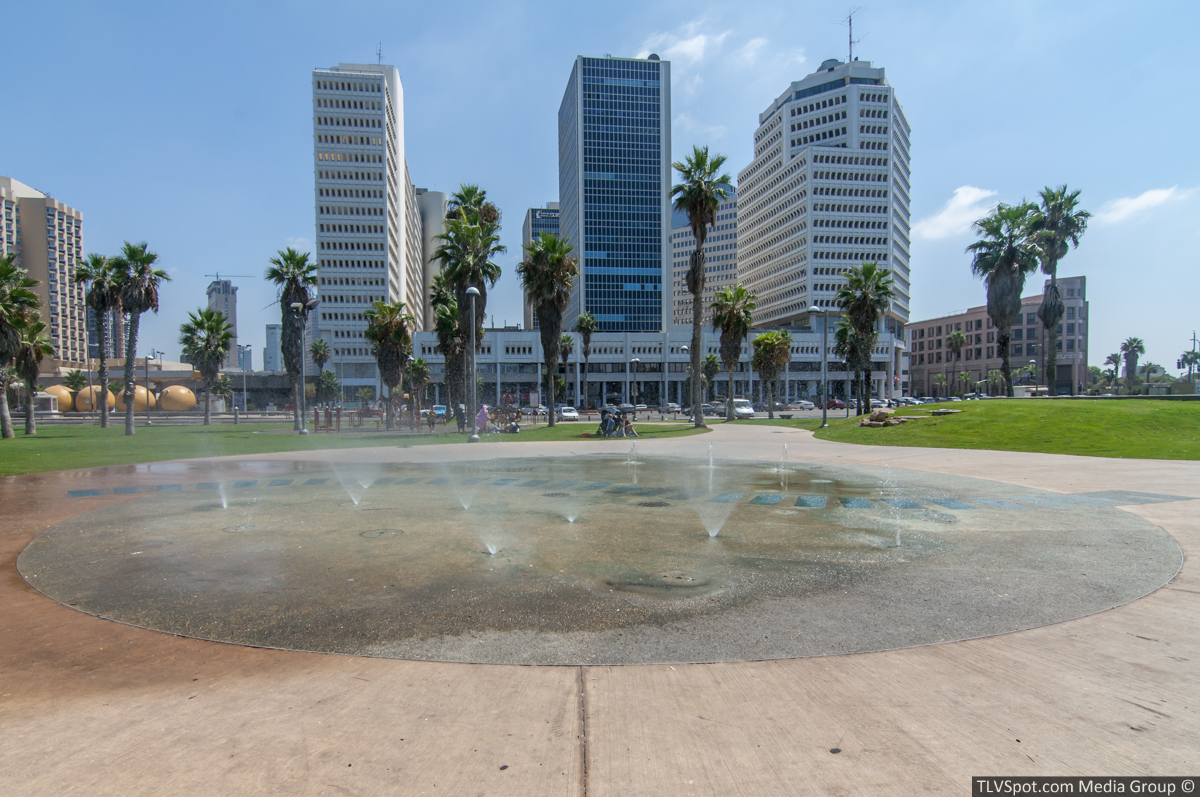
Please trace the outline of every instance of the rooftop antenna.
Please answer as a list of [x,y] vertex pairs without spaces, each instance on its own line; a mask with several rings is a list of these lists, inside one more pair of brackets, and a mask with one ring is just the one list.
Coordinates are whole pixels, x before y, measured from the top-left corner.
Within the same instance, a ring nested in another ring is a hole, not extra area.
[[382,61],[381,41],[377,46],[377,64],[381,65]]
[[[257,278],[251,275],[235,275],[226,274],[225,277],[226,279],[233,278]],[[222,278],[219,272],[214,274],[205,274],[204,277],[213,277],[219,282]]]
[[853,37],[853,14],[857,12],[861,8],[856,8],[850,11],[847,19],[848,27],[848,63],[854,62],[853,49],[855,44],[860,43],[861,40],[855,40]]

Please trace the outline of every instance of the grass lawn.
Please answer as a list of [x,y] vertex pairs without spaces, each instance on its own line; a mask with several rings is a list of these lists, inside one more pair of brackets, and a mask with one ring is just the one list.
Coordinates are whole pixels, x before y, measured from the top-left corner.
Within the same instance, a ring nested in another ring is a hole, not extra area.
[[[311,434],[304,436],[290,433],[291,424],[259,424],[196,426],[139,426],[134,436],[126,438],[122,421],[105,430],[95,426],[40,426],[35,437],[25,437],[21,423],[14,439],[0,441],[0,475],[212,456],[241,455],[340,448],[423,445],[466,442],[466,434],[414,435],[373,431],[335,434]],[[517,435],[487,435],[482,438],[483,443],[580,440],[582,434],[596,431],[594,423],[578,422],[523,430]],[[698,432],[686,424],[639,424],[637,428],[642,438],[691,435]]]
[[[897,415],[927,415],[930,408],[961,409],[960,414],[914,421],[898,426],[882,428],[857,427],[857,418],[830,417],[830,428],[816,432],[817,438],[855,444],[986,449],[1126,458],[1177,459],[1200,459],[1200,402],[1141,400],[1044,400],[1028,399],[946,403],[898,410]],[[807,420],[752,421],[797,428],[818,429],[819,421]]]

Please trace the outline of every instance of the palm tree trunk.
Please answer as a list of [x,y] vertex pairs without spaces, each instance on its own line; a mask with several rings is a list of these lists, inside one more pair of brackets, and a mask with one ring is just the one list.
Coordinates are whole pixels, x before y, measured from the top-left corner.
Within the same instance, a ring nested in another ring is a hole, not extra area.
[[768,418],[773,420],[774,418],[773,410],[774,396],[774,379],[764,380],[762,384],[765,386],[767,395]]
[[36,436],[35,406],[36,400],[36,380],[31,380],[26,382],[26,408],[25,431],[26,436]]
[[206,384],[205,389],[205,403],[204,424],[205,426],[210,425],[211,415],[210,405],[211,395],[211,386]]
[[[140,313],[130,311],[129,334],[128,332],[124,373],[125,430],[127,436],[135,435],[134,414],[134,402],[135,388],[134,373],[136,346],[140,323]],[[107,411],[107,399],[104,404]]]
[[591,353],[585,354],[585,370],[583,378],[583,385],[582,408],[586,410],[588,408],[589,388],[590,354]]
[[301,427],[300,425],[301,405],[301,395],[300,374],[292,374],[293,388],[294,414],[294,431],[299,431]]
[[9,383],[6,376],[0,376],[0,438],[5,439],[11,439],[15,437],[8,400],[8,389]]
[[99,346],[99,380],[101,388],[99,396],[93,392],[92,397],[93,408],[96,408],[97,398],[102,398],[99,410],[101,428],[107,428],[109,424],[107,401],[108,390],[106,350],[107,338],[107,328],[108,310],[99,313],[97,328],[97,335]]
[[729,370],[729,374],[726,407],[726,421],[735,421],[733,402],[734,390],[734,363],[726,362],[725,364]]
[[1014,393],[1010,357],[1010,348],[1009,344],[1011,332],[1009,328],[1003,328],[997,330],[997,346],[1001,353],[1002,361],[1002,365],[1001,372],[1004,383],[1005,395],[1010,398],[1014,397]]

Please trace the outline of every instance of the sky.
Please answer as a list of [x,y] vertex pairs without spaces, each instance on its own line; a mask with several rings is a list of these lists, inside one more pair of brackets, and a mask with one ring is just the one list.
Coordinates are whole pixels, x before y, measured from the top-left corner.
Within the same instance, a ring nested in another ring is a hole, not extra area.
[[[85,251],[113,254],[125,240],[148,242],[173,280],[163,288],[160,313],[143,317],[139,349],[178,354],[178,329],[187,312],[203,305],[212,274],[237,275],[240,343],[251,343],[260,368],[265,324],[278,321],[275,289],[261,277],[270,257],[287,245],[310,251],[314,240],[311,71],[344,62],[375,62],[376,52],[399,69],[404,87],[407,161],[414,185],[451,192],[461,183],[479,183],[504,212],[503,276],[488,301],[495,323],[519,323],[522,315],[516,270],[524,210],[557,199],[557,112],[575,56],[656,54],[672,62],[672,140],[676,160],[698,143],[726,155],[733,176],[749,162],[759,112],[826,58],[847,56],[846,15],[854,9],[855,56],[884,68],[912,127],[912,320],[934,317],[985,303],[983,284],[972,276],[964,249],[972,240],[971,223],[997,202],[1014,203],[1062,182],[1082,192],[1082,206],[1095,214],[1080,246],[1060,263],[1060,275],[1089,277],[1091,364],[1098,365],[1130,335],[1145,340],[1146,358],[1172,369],[1200,325],[1195,309],[1200,287],[1200,245],[1200,160],[1194,151],[1200,124],[1200,61],[1192,55],[1200,5],[1193,2],[882,2],[845,8],[802,0],[731,3],[674,2],[538,3],[82,2],[30,3],[0,0],[6,44],[0,87],[0,171],[83,212]],[[1033,276],[1025,294],[1039,294],[1042,277]]]

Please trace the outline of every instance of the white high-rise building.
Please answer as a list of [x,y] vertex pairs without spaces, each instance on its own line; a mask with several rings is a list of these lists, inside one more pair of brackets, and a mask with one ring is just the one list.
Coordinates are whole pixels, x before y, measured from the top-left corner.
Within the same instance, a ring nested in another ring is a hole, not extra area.
[[222,313],[232,328],[232,338],[229,349],[222,367],[226,369],[237,367],[241,368],[239,349],[237,342],[237,287],[232,285],[230,280],[217,279],[210,283],[206,291],[209,309]]
[[367,323],[363,315],[374,301],[404,301],[419,330],[425,327],[425,267],[420,213],[405,159],[403,91],[398,71],[391,65],[343,64],[312,72],[316,228],[320,305],[310,323],[310,335],[327,340],[333,357],[326,368],[335,371],[347,387],[378,384],[377,368],[365,335]]
[[[705,323],[710,323],[711,316],[710,306],[717,291],[736,284],[738,280],[736,257],[737,241],[737,196],[735,190],[727,190],[727,197],[719,203],[713,224],[708,230],[704,248],[705,260],[705,289],[702,301]],[[696,240],[686,214],[676,211],[673,218],[672,247],[673,278],[672,293],[672,312],[674,325],[690,325],[692,321],[692,295],[687,288],[687,274],[690,267],[690,257],[695,248]]]
[[909,317],[910,127],[883,70],[859,59],[848,63],[830,58],[813,74],[791,84],[760,116],[755,138],[755,158],[738,176],[738,274],[742,282],[757,295],[756,326],[779,326],[800,323],[808,306],[832,307],[846,269],[873,261],[891,272],[897,297],[886,314],[884,330],[895,335]]

